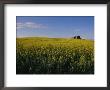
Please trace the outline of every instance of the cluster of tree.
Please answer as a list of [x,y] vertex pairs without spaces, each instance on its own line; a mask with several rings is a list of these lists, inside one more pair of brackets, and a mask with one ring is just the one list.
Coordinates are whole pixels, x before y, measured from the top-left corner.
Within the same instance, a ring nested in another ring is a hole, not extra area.
[[75,36],[71,38],[78,39],[83,39],[79,36]]

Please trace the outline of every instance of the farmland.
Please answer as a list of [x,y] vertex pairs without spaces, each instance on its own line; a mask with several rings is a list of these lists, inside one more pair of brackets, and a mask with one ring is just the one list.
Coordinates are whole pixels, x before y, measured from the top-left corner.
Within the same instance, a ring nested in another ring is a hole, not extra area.
[[39,37],[29,37],[25,38],[17,38],[16,41],[16,73],[19,74],[94,74],[94,41],[92,40],[75,39],[71,38],[57,38]]

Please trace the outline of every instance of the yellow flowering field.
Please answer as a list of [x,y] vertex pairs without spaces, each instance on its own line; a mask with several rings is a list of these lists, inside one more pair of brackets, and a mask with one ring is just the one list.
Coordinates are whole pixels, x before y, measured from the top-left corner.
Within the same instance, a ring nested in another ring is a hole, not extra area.
[[38,37],[29,37],[25,38],[17,38],[16,41],[16,73],[19,74],[94,74],[94,41],[92,40],[77,39],[69,38],[56,38]]

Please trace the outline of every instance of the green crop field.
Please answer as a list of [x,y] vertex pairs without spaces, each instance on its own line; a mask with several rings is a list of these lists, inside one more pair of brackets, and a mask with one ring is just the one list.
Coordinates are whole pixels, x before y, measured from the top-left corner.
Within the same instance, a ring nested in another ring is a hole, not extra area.
[[75,39],[71,38],[56,38],[38,37],[29,37],[25,38],[17,38],[16,41],[16,73],[19,74],[94,74],[94,41],[92,40]]

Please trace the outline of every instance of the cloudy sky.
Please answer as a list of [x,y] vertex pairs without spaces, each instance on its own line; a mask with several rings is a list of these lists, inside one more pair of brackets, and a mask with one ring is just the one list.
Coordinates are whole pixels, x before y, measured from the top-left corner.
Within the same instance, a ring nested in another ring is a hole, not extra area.
[[67,38],[72,37],[76,35],[79,35],[84,38],[89,39],[94,39],[94,17],[92,16],[17,16],[16,19],[16,23],[17,37],[50,37]]

